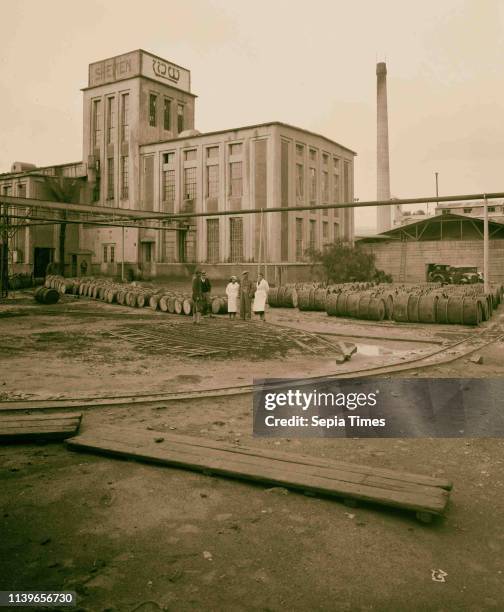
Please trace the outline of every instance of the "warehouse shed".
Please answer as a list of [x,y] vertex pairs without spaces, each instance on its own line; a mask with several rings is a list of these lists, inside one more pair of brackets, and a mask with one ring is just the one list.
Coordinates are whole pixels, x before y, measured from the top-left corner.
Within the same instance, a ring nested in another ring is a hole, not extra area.
[[[356,241],[363,249],[376,255],[376,266],[392,276],[396,282],[421,282],[426,280],[428,267],[433,264],[474,267],[483,270],[483,246],[484,224],[482,219],[449,213],[426,218],[419,222],[395,228],[374,236],[362,237]],[[489,273],[491,282],[504,282],[504,224],[489,220]]]

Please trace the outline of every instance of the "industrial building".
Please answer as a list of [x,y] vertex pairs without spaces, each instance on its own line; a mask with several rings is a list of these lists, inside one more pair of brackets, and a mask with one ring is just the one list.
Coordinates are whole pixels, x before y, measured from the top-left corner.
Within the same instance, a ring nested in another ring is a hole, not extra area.
[[[323,136],[276,121],[202,134],[195,129],[195,96],[191,91],[190,71],[141,49],[89,65],[88,84],[83,90],[83,161],[44,168],[16,162],[9,173],[0,175],[1,194],[69,203],[67,215],[59,213],[57,224],[33,225],[10,233],[11,271],[43,274],[49,262],[65,258],[65,273],[75,275],[86,273],[117,275],[123,260],[133,275],[142,278],[189,274],[196,263],[210,264],[215,276],[228,276],[231,265],[263,263],[284,272],[284,279],[309,275],[306,250],[320,248],[338,238],[352,242],[354,230],[353,209],[311,210],[310,206],[353,201],[354,151]],[[72,212],[72,203],[88,203],[113,211],[136,210],[158,214],[202,213],[206,216],[163,221],[163,230],[157,221],[144,221],[141,227],[98,227],[91,224],[92,215],[82,224],[64,224]],[[305,206],[308,210],[263,214],[264,209],[283,206]],[[211,216],[218,211],[237,211],[231,216]],[[255,209],[258,214],[239,214],[245,209]],[[26,212],[18,210],[20,220]]]

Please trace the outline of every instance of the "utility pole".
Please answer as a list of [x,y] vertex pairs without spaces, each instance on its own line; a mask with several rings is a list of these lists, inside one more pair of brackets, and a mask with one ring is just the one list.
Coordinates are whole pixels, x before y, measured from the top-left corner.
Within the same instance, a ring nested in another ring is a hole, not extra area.
[[9,247],[9,217],[8,204],[0,204],[0,240],[1,238],[0,247],[0,298],[8,298],[9,278],[9,269],[8,265]]
[[484,270],[483,272],[484,276],[484,294],[490,294],[489,269],[489,239],[488,216],[488,201],[485,193],[484,200],[484,234],[483,238],[484,242],[483,264]]

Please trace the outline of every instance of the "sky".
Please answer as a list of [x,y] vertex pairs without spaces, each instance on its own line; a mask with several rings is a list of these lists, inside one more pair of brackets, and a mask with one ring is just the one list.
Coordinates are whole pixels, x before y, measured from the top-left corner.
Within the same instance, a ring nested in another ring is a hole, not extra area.
[[[387,61],[391,188],[393,198],[435,196],[435,171],[439,175],[439,195],[449,195],[504,191],[504,0],[352,0],[161,0],[105,0],[21,0],[4,2],[2,6],[2,35],[0,39],[0,171],[8,171],[14,160],[44,165],[82,160],[82,89],[87,83],[87,65],[92,62],[141,47],[191,70],[192,91],[197,95],[195,128],[205,132],[277,120],[320,133],[357,152],[355,164],[355,196],[361,200],[376,200],[376,61]],[[356,231],[374,230],[376,214],[371,208],[356,212]]]

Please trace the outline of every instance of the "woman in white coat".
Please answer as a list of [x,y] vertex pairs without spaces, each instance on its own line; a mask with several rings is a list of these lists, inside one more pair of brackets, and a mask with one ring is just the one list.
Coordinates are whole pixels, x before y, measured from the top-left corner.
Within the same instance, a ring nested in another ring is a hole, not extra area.
[[256,285],[256,290],[254,298],[253,307],[253,311],[260,316],[261,320],[265,322],[265,307],[267,300],[269,288],[269,284],[265,279],[263,274],[259,273],[258,278]]
[[238,303],[238,298],[240,286],[238,282],[236,276],[232,276],[229,283],[226,287],[226,294],[228,299],[228,303],[227,307],[230,319],[235,319],[237,311]]

